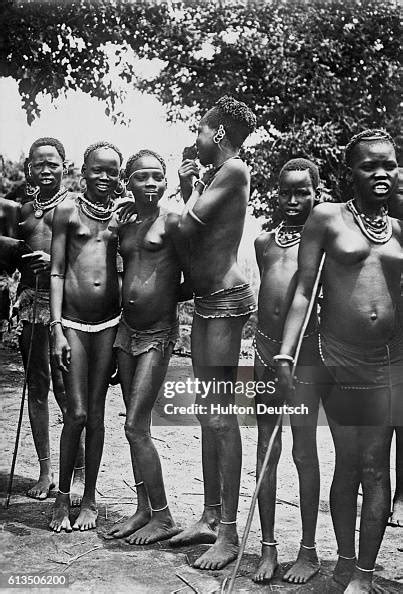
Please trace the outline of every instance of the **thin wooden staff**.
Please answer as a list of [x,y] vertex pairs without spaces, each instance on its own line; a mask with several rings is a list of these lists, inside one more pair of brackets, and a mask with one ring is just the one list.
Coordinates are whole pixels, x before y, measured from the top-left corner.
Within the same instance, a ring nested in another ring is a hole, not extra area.
[[36,275],[35,285],[35,289],[32,312],[32,317],[33,319],[28,352],[24,376],[24,381],[21,400],[17,430],[10,474],[8,484],[6,500],[3,507],[8,508],[10,500],[12,489],[15,467],[17,456],[20,436],[25,400],[26,391],[28,380],[28,376],[31,359],[36,315],[39,280],[38,275]]
[[[231,594],[233,590],[236,577],[242,560],[251,526],[256,505],[261,486],[271,453],[275,439],[282,421],[282,414],[279,414],[276,421],[267,449],[251,502],[247,520],[235,566],[231,575],[228,585],[227,593]],[[296,348],[291,374],[293,380],[296,368],[304,336],[313,308],[316,298],[322,271],[325,259],[325,253],[323,253],[313,287],[309,304],[299,336]]]

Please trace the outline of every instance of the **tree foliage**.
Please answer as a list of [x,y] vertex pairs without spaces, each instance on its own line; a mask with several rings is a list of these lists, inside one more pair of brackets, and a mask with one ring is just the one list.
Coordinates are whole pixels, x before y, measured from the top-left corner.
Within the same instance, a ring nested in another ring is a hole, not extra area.
[[[112,43],[122,78],[143,91],[156,94],[166,106],[169,119],[187,119],[192,123],[222,95],[228,93],[245,101],[254,109],[258,118],[260,142],[246,151],[254,173],[252,203],[256,213],[273,209],[273,191],[280,166],[289,158],[302,155],[314,159],[320,166],[324,182],[338,198],[337,180],[340,176],[342,148],[353,133],[365,127],[385,127],[395,136],[398,132],[398,80],[399,24],[398,9],[387,0],[274,0],[264,3],[219,4],[211,2],[152,4],[127,0],[72,0],[68,2],[8,2],[3,9],[5,27],[9,33],[2,48],[1,73],[17,79],[29,122],[38,114],[37,96],[41,91],[55,97],[67,89],[80,89],[107,102],[107,109],[115,119],[124,118],[118,107],[119,92],[109,80],[110,60],[104,46]],[[133,65],[127,58],[128,49],[140,58],[162,60],[162,68],[154,78],[139,78]]]

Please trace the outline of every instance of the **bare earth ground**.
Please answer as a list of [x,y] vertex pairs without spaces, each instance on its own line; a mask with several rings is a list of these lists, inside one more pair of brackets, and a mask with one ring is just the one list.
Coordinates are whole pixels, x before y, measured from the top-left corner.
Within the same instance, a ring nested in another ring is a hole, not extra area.
[[[103,593],[137,592],[171,593],[210,592],[219,590],[224,579],[230,575],[234,564],[223,570],[203,572],[192,569],[189,564],[205,549],[204,545],[172,550],[167,543],[145,546],[128,545],[125,541],[105,540],[104,535],[119,518],[133,513],[135,496],[128,448],[124,434],[124,408],[119,387],[111,387],[107,401],[105,446],[98,484],[98,503],[100,512],[97,529],[86,533],[54,534],[47,528],[55,493],[47,500],[42,502],[27,498],[23,493],[37,476],[37,464],[27,414],[25,410],[11,503],[8,509],[1,509],[2,530],[1,537],[3,556],[0,574],[17,573],[62,574],[69,577],[70,591]],[[336,547],[328,505],[328,497],[333,465],[333,447],[328,428],[320,426],[318,433],[322,478],[322,486],[317,541],[322,567],[320,574],[305,586],[291,586],[281,581],[281,576],[294,559],[299,546],[300,526],[296,472],[291,460],[290,428],[286,426],[283,430],[283,452],[278,475],[277,534],[281,570],[269,586],[256,586],[250,578],[260,552],[258,515],[256,511],[245,554],[236,582],[235,592],[341,592],[332,584],[331,574],[336,558]],[[162,460],[171,510],[179,526],[188,525],[199,517],[203,500],[200,447],[200,431],[198,426],[155,426],[152,432]],[[0,344],[0,349],[3,461],[0,479],[4,495],[11,462],[23,381],[22,369],[18,353]],[[388,527],[378,559],[376,581],[387,592],[403,592],[402,530]],[[239,512],[239,533],[243,532],[254,487],[256,427],[242,427],[244,453]],[[61,423],[59,410],[50,394],[50,426],[53,461],[56,470]],[[189,359],[174,357],[169,371],[170,379],[183,379],[190,364]],[[179,575],[191,585],[186,585]]]

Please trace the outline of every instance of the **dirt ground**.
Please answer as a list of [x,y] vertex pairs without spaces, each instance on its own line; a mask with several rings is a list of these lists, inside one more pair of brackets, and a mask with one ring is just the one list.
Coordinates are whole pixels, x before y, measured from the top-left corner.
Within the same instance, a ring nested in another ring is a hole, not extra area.
[[[172,549],[164,542],[149,546],[128,545],[125,541],[107,540],[103,536],[121,517],[133,514],[135,498],[128,446],[124,434],[124,408],[119,387],[111,387],[107,399],[105,444],[98,484],[99,521],[97,529],[86,533],[54,534],[47,528],[55,493],[42,503],[28,498],[23,494],[36,477],[38,468],[27,413],[25,409],[11,504],[7,510],[1,509],[1,544],[3,555],[0,570],[1,586],[9,591],[4,579],[10,573],[62,574],[68,578],[70,591],[101,593],[105,592],[168,593],[213,592],[220,589],[224,578],[230,576],[234,563],[221,571],[196,571],[189,565],[205,549],[204,545]],[[300,537],[300,524],[296,472],[291,459],[290,427],[283,427],[283,452],[278,475],[278,496],[276,512],[277,537],[281,570],[269,586],[256,586],[250,578],[258,559],[260,534],[258,516],[256,511],[243,560],[236,581],[235,592],[339,592],[330,579],[336,556],[336,545],[329,511],[328,498],[333,466],[334,452],[328,427],[318,427],[318,435],[322,480],[317,539],[317,546],[322,562],[321,572],[306,586],[291,586],[281,581],[281,576],[293,560],[298,549]],[[200,444],[200,430],[197,425],[175,426],[155,424],[152,433],[161,457],[171,510],[178,524],[185,526],[199,517],[203,504]],[[22,368],[18,352],[0,345],[2,432],[3,450],[1,476],[1,488],[4,496],[13,451],[23,379]],[[376,581],[387,592],[403,592],[402,530],[388,527],[378,559]],[[256,427],[241,427],[244,451],[239,512],[239,533],[243,533],[255,481],[254,476],[256,441]],[[56,470],[61,423],[60,412],[50,394],[50,423],[52,454]],[[182,357],[173,357],[168,379],[181,379],[189,372],[190,360]]]

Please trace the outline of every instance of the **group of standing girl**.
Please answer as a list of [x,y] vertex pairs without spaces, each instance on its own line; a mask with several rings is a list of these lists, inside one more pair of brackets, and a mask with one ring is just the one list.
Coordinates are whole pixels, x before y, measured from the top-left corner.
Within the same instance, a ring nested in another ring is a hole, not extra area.
[[[163,158],[151,150],[143,150],[129,158],[122,174],[122,154],[112,143],[100,142],[86,148],[82,170],[82,192],[71,194],[61,186],[65,156],[61,142],[47,137],[33,143],[29,156],[28,200],[20,209],[15,236],[0,243],[0,249],[19,256],[21,275],[19,302],[22,323],[21,350],[25,362],[31,336],[36,344],[28,374],[30,419],[40,466],[40,478],[28,495],[44,499],[54,485],[50,462],[47,397],[49,386],[49,334],[54,392],[63,412],[58,490],[49,527],[56,532],[95,528],[97,519],[95,488],[103,448],[105,398],[116,358],[126,411],[125,431],[129,444],[138,498],[136,513],[113,528],[109,535],[138,545],[169,539],[173,547],[197,542],[212,544],[193,564],[198,569],[220,569],[238,556],[237,514],[242,454],[239,426],[235,414],[201,414],[204,510],[198,523],[181,531],[175,524],[168,506],[159,457],[150,435],[151,412],[166,373],[178,331],[177,302],[194,297],[195,308],[191,340],[193,372],[197,379],[235,385],[243,325],[256,309],[254,295],[236,261],[250,192],[249,169],[239,156],[240,147],[256,126],[256,118],[245,104],[227,96],[220,99],[200,120],[196,142],[199,163],[208,168],[202,179],[195,159],[185,159],[179,170],[181,191],[185,206],[181,215],[163,211],[158,204],[166,189],[166,167]],[[319,500],[319,468],[316,446],[316,424],[320,399],[324,403],[336,450],[336,466],[331,492],[331,508],[339,556],[333,577],[350,593],[371,591],[374,566],[390,511],[389,458],[392,434],[403,422],[403,339],[398,312],[403,265],[402,222],[389,216],[386,206],[396,188],[398,173],[394,142],[386,132],[372,129],[355,136],[345,150],[351,193],[346,202],[320,204],[319,173],[315,164],[303,158],[286,162],[279,175],[279,207],[283,220],[274,232],[264,233],[256,241],[256,256],[261,275],[255,343],[255,379],[276,379],[277,393],[258,396],[266,404],[288,401],[307,405],[310,413],[304,421],[292,419],[293,453],[300,480],[302,538],[297,560],[283,578],[292,583],[305,583],[321,567],[314,544]],[[282,437],[278,432],[259,496],[263,552],[253,579],[261,583],[269,581],[278,567],[274,526],[276,475]],[[257,474],[277,420],[269,415],[258,415]],[[197,404],[234,404],[234,393],[227,389],[196,396]],[[319,275],[322,288],[320,323],[314,306],[308,324],[304,323]],[[354,552],[358,486],[364,489],[358,555]],[[290,372],[301,331],[305,333],[294,380]],[[70,522],[70,505],[80,505],[80,513],[72,526]],[[118,278],[117,251],[123,259],[123,279]],[[129,191],[135,201],[119,198]]]

